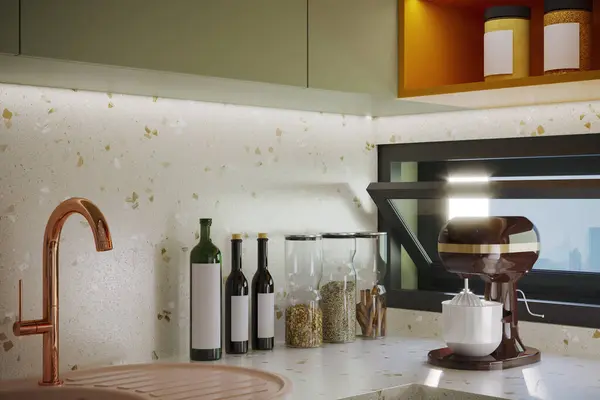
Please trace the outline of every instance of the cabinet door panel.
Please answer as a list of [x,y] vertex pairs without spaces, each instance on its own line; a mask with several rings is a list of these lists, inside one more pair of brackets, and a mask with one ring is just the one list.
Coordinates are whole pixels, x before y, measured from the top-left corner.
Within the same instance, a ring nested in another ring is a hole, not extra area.
[[11,54],[19,54],[19,0],[0,0],[0,53]]
[[148,69],[302,86],[306,86],[307,72],[306,60],[307,52],[306,0],[70,0],[21,0],[22,35],[21,40],[22,54],[33,56]]
[[397,36],[397,6],[398,0],[378,0],[374,1],[358,0],[309,0],[309,87],[354,92],[396,95],[397,89]]

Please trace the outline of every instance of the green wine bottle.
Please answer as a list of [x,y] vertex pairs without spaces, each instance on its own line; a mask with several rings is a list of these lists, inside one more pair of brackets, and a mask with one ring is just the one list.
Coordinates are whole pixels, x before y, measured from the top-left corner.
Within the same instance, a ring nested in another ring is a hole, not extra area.
[[200,219],[200,241],[192,250],[190,256],[190,357],[191,361],[209,361],[221,359],[222,349],[221,336],[222,326],[221,318],[222,312],[221,306],[222,292],[222,258],[220,250],[214,245],[210,237],[210,229],[213,219]]

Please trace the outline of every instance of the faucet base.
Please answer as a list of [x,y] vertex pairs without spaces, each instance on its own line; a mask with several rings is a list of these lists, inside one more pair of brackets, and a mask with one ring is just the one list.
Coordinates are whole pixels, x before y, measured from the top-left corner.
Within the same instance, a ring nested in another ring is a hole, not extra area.
[[40,381],[38,382],[39,386],[62,386],[64,382],[62,380],[58,380],[54,382],[48,382]]

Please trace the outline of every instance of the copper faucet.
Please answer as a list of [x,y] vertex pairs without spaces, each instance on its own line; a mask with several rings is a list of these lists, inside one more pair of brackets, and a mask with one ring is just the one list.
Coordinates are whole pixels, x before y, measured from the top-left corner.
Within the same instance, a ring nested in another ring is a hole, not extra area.
[[112,249],[112,242],[110,232],[104,216],[100,210],[90,201],[84,198],[71,198],[58,205],[49,218],[45,231],[43,249],[43,318],[36,320],[22,321],[22,280],[19,280],[18,301],[18,317],[13,326],[14,335],[19,336],[39,334],[43,334],[43,377],[39,384],[45,386],[55,386],[63,384],[59,377],[59,311],[58,276],[59,242],[62,228],[68,216],[74,213],[79,213],[88,221],[93,233],[97,251],[106,251]]

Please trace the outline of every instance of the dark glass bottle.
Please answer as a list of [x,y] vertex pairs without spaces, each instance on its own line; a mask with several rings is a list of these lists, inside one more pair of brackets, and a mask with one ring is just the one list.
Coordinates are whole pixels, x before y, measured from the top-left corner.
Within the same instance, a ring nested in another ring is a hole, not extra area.
[[268,251],[267,247],[268,240],[267,235],[263,233],[259,233],[258,238],[258,257],[257,270],[252,280],[252,346],[254,350],[272,350],[274,346],[274,282],[268,268]]
[[233,234],[231,241],[231,271],[226,281],[225,288],[225,351],[229,354],[245,354],[248,350],[248,325],[249,321],[248,317],[249,309],[248,282],[242,271],[242,240],[240,234]]
[[222,327],[221,320],[222,309],[221,305],[222,287],[222,259],[220,250],[213,244],[210,235],[210,227],[213,219],[200,219],[200,242],[191,250],[190,258],[190,359],[194,361],[210,361],[220,359],[222,354],[221,331]]

